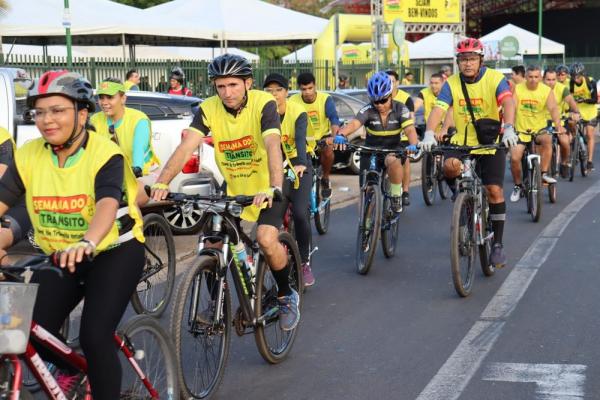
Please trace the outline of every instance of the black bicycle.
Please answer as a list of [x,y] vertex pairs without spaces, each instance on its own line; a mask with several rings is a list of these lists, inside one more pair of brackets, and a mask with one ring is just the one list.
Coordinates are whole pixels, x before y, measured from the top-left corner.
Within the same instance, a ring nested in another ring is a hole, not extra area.
[[441,199],[447,199],[449,195],[450,189],[444,178],[443,171],[443,165],[444,159],[442,154],[434,154],[430,152],[425,152],[421,162],[421,186],[423,198],[426,205],[429,206],[433,205],[438,192]]
[[[177,360],[180,366],[179,378],[182,398],[207,398],[213,395],[221,382],[227,361],[232,325],[239,336],[253,332],[258,349],[263,358],[270,363],[278,363],[284,360],[291,350],[299,328],[284,332],[278,324],[280,307],[277,297],[277,284],[257,244],[246,235],[239,226],[239,217],[244,207],[252,203],[253,196],[238,196],[232,197],[220,195],[206,196],[171,194],[169,199],[176,203],[194,203],[204,212],[199,225],[205,227],[199,237],[199,249],[197,258],[182,278],[178,288],[171,321],[171,326]],[[290,286],[298,292],[302,304],[302,280],[301,263],[296,242],[288,232],[279,232],[279,240],[286,250],[290,272],[289,278]],[[239,302],[239,307],[233,316],[231,311],[232,303],[227,274],[231,270],[231,277]]]
[[[530,142],[525,144],[525,149],[521,158],[522,170],[522,177],[523,193],[526,198],[527,210],[531,217],[533,222],[539,222],[541,217],[543,188],[541,168],[541,156],[535,153],[533,148],[535,140],[535,136],[548,133],[546,128],[534,133],[530,130],[518,133],[533,137]],[[556,199],[556,183],[548,185],[553,187],[548,189],[555,192],[554,196]]]
[[587,167],[588,153],[586,141],[584,121],[580,120],[577,123],[575,132],[571,141],[570,148],[570,158],[569,181],[573,181],[576,167],[579,164],[582,177],[586,177],[589,173]]
[[502,146],[494,143],[493,145],[467,146],[460,146],[448,145],[435,147],[431,153],[437,155],[450,151],[454,156],[458,155],[463,163],[463,171],[457,179],[457,186],[458,194],[454,203],[451,224],[451,269],[454,287],[457,293],[462,297],[466,297],[471,293],[474,277],[474,266],[476,258],[476,251],[478,251],[480,265],[485,276],[492,276],[495,272],[495,266],[491,264],[489,259],[493,240],[493,233],[491,221],[489,217],[489,205],[486,191],[476,171],[477,167],[477,154],[472,154],[472,150],[496,150]]

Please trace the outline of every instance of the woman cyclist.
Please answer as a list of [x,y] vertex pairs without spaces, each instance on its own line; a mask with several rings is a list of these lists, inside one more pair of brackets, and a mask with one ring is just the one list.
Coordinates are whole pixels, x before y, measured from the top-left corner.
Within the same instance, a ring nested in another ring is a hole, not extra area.
[[[30,91],[27,101],[35,113],[35,121],[42,137],[27,143],[15,152],[15,158],[0,181],[0,216],[24,194],[26,200],[27,210],[33,226],[36,242],[47,255],[57,253],[58,264],[65,272],[62,277],[51,271],[38,272],[32,280],[40,284],[33,319],[56,336],[62,324],[74,307],[85,297],[81,320],[80,343],[87,360],[89,382],[94,400],[113,400],[120,397],[121,368],[113,335],[139,279],[144,262],[142,221],[135,203],[136,183],[131,169],[127,166],[122,152],[116,144],[92,131],[88,125],[88,115],[95,109],[91,84],[78,74],[65,71],[51,71],[43,74]],[[86,387],[85,377],[61,369],[56,381],[70,399]],[[116,219],[119,205],[125,194],[128,205],[118,223]],[[61,362],[40,349],[40,355],[61,367]]]
[[272,73],[265,78],[263,89],[273,95],[277,103],[277,107],[281,122],[281,138],[284,150],[300,180],[298,189],[293,189],[290,194],[296,237],[302,262],[302,266],[304,286],[312,286],[316,282],[310,267],[310,253],[311,231],[309,211],[310,194],[312,183],[312,169],[309,165],[306,142],[306,133],[308,121],[305,109],[296,103],[287,102],[288,90],[288,81],[283,75]]

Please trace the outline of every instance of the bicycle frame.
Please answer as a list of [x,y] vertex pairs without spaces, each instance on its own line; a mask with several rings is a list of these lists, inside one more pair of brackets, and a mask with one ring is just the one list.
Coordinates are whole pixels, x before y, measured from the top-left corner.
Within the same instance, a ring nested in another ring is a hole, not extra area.
[[310,204],[310,211],[311,215],[321,212],[327,205],[330,201],[330,198],[326,198],[318,202],[317,190],[316,188],[317,184],[317,180],[321,178],[320,173],[319,174],[320,168],[319,159],[316,157],[312,157],[312,161],[313,171],[311,191]]
[[483,201],[483,194],[484,188],[479,177],[476,173],[476,160],[470,157],[470,155],[466,155],[462,160],[464,167],[463,172],[459,178],[457,183],[459,191],[469,193],[475,200],[475,209],[473,215],[475,228],[474,232],[476,236],[474,240],[477,245],[483,245],[488,238],[483,236],[484,230],[481,224],[481,220]]

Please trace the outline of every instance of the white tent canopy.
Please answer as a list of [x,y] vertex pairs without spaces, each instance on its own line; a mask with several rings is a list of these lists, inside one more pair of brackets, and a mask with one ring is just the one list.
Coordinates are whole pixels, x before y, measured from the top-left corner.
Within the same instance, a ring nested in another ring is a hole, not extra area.
[[427,59],[453,59],[455,55],[454,44],[454,34],[449,32],[437,32],[426,37],[411,44],[409,50],[410,60]]
[[[481,40],[485,42],[500,41],[507,36],[513,36],[518,40],[519,44],[518,54],[525,55],[534,55],[538,53],[538,42],[539,38],[537,34],[528,31],[512,24],[508,24],[482,37]],[[557,42],[542,37],[542,47],[541,45],[542,54],[565,54],[565,46]]]
[[[147,9],[142,11],[145,18],[155,19],[159,18],[170,23],[176,22],[177,27],[182,30],[195,29],[200,26],[205,30],[213,32],[214,38],[222,41],[230,45],[239,45],[243,43],[254,42],[261,45],[277,42],[306,42],[317,38],[321,33],[327,24],[327,20],[276,6],[260,0],[174,0]],[[258,18],[249,18],[252,14]],[[158,32],[161,27],[155,27]]]

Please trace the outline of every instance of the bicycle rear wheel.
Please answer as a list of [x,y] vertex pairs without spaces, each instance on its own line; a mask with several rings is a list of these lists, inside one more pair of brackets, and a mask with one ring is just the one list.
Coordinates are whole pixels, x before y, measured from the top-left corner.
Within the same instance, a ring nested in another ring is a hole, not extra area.
[[530,199],[530,203],[529,212],[531,216],[533,222],[538,222],[541,216],[542,200],[542,193],[543,189],[541,177],[541,171],[539,163],[537,159],[533,159],[532,162],[530,174],[530,186],[529,190],[528,195]]
[[[278,311],[279,305],[277,298],[277,285],[269,267],[262,255],[257,269],[256,284],[256,292],[257,300],[255,308],[256,317],[263,322],[258,324],[255,329],[255,340],[259,352],[266,361],[272,364],[280,363],[287,357],[292,347],[298,332],[299,324],[292,331],[283,331],[279,325]],[[296,242],[286,232],[280,232],[279,240],[286,250],[290,272],[289,279],[290,287],[299,294],[299,307],[302,308],[303,288],[301,262]]]
[[379,186],[372,183],[367,183],[365,189],[361,191],[360,197],[359,220],[359,224],[357,238],[356,266],[359,273],[364,275],[368,273],[372,263],[376,248],[381,222],[381,195]]
[[146,314],[157,318],[161,316],[168,306],[174,285],[176,264],[176,255],[173,235],[167,221],[159,214],[152,213],[144,216],[145,256],[145,262],[143,272],[136,289],[132,296],[131,301],[134,310],[139,314]]
[[326,234],[328,230],[329,224],[331,203],[331,199],[324,199],[321,195],[321,182],[321,175],[320,168],[317,172],[316,187],[316,196],[317,210],[314,214],[314,220],[316,229],[319,234]]
[[481,232],[484,239],[484,243],[479,245],[479,255],[481,268],[485,276],[492,276],[495,272],[495,266],[490,263],[490,258],[493,236],[493,232],[491,220],[489,220],[489,205],[485,191],[482,194],[482,199],[480,221],[479,220]]
[[388,194],[390,190],[389,185],[389,180],[387,176],[384,179],[384,189],[383,201],[382,214],[381,233],[382,249],[385,257],[390,258],[394,256],[399,232],[399,215],[391,210],[391,200]]
[[573,139],[570,146],[570,162],[569,177],[569,181],[573,181],[575,174],[575,169],[578,161],[579,151],[579,139],[577,133],[573,138]]
[[426,205],[430,206],[434,203],[436,195],[438,182],[435,169],[436,171],[435,165],[436,161],[434,155],[430,153],[425,153],[422,159],[421,166],[421,187],[424,201]]
[[221,305],[222,311],[221,318],[216,322],[214,317],[217,307],[217,301],[219,293],[219,282],[217,278],[217,259],[209,256],[199,256],[182,278],[178,288],[171,321],[171,333],[174,341],[175,353],[179,374],[179,385],[182,398],[191,399],[203,399],[211,397],[216,391],[221,382],[227,360],[231,333],[232,319],[230,294],[227,285],[223,288]]
[[454,205],[451,226],[451,269],[454,287],[457,293],[462,297],[468,296],[471,292],[474,275],[475,250],[474,231],[474,200],[472,196],[466,193],[460,193],[456,199]]

